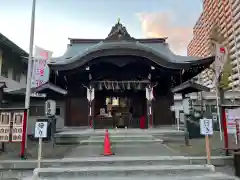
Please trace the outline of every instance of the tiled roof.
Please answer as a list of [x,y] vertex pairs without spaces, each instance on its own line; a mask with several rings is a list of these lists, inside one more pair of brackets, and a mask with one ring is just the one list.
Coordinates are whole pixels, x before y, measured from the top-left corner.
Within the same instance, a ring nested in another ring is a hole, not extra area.
[[5,36],[4,35],[0,33],[0,45],[3,44],[4,46],[9,48],[14,52],[20,55],[20,56],[27,57],[28,55],[28,53],[18,46],[13,42]]

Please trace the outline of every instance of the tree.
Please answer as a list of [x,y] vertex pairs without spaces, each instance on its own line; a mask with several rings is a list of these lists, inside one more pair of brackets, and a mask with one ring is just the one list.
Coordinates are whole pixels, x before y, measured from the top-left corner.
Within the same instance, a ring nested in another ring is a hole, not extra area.
[[[228,80],[232,73],[232,68],[230,55],[228,53],[228,57],[227,61],[224,66],[223,69],[222,73],[220,74],[218,88],[220,88],[224,90],[228,90],[229,88],[229,83],[232,81]],[[216,42],[222,44],[222,43],[226,45],[226,46],[229,51],[229,47],[228,42],[226,43],[224,35],[220,32],[220,27],[216,24],[214,24],[211,30],[210,39],[210,46],[211,52],[215,53],[215,44]],[[212,68],[213,72],[214,74],[214,70]],[[213,75],[212,78],[215,78]]]
[[223,71],[221,75],[221,78],[219,83],[219,87],[223,89],[223,90],[227,90],[231,87],[229,87],[229,83],[233,82],[229,80],[229,78],[232,74],[232,67],[231,60],[228,54],[228,58],[226,64],[224,66]]

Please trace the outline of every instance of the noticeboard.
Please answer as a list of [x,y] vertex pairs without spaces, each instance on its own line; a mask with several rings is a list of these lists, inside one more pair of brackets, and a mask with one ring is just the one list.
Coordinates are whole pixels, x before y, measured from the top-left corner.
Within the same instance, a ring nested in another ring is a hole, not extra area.
[[237,127],[240,127],[238,126],[240,123],[240,108],[235,108],[237,109],[226,109],[227,126],[228,135],[229,134],[236,134],[238,130],[237,131]]
[[11,113],[6,112],[2,112],[0,115],[0,142],[9,142],[10,136],[10,127],[11,117]]
[[22,140],[23,129],[24,113],[22,112],[15,112],[13,115],[13,119],[12,134],[12,142],[21,142]]

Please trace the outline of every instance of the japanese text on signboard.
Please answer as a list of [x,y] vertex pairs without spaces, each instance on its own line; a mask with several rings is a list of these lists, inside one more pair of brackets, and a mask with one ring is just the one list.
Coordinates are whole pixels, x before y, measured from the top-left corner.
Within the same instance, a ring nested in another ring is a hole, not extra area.
[[200,130],[202,135],[211,135],[213,134],[213,130],[212,119],[207,119],[203,118],[205,119],[200,119]]
[[10,138],[10,125],[11,117],[11,113],[1,113],[0,120],[0,142],[8,142]]
[[35,137],[38,138],[43,138],[47,137],[47,127],[48,123],[46,122],[36,122],[35,127]]
[[23,129],[24,114],[22,113],[14,113],[13,118],[12,136],[12,141],[15,142],[20,142],[22,141]]

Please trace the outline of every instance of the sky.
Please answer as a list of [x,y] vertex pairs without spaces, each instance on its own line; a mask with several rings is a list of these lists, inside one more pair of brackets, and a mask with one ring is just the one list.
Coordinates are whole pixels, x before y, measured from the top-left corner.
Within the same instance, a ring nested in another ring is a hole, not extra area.
[[[167,41],[172,51],[177,54],[186,55],[187,45],[192,37],[192,29],[202,10],[202,0],[115,0],[37,0],[36,9],[34,44],[48,50],[52,51],[54,57],[63,55],[69,42],[68,38],[105,38],[110,31],[112,26],[116,23],[119,17],[121,22],[126,28],[132,37],[139,38],[149,38],[168,37]],[[1,0],[0,5],[0,32],[26,51],[29,52],[29,43],[31,18],[32,0]]]

